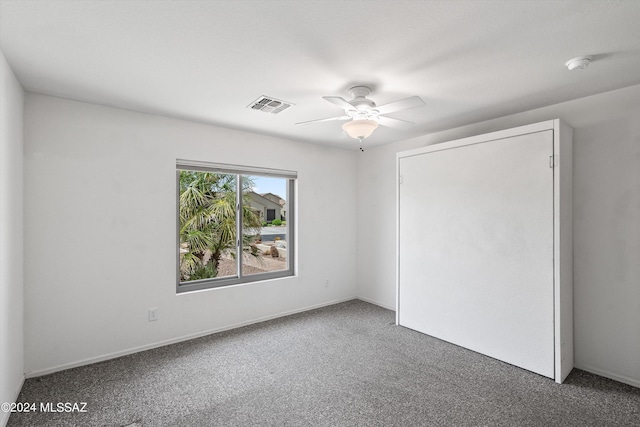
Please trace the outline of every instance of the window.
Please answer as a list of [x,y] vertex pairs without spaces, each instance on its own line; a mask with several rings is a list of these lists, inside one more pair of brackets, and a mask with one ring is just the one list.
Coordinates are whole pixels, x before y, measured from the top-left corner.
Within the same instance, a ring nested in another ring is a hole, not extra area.
[[177,165],[177,291],[181,292],[211,288],[294,275],[294,194],[296,172],[178,160]]

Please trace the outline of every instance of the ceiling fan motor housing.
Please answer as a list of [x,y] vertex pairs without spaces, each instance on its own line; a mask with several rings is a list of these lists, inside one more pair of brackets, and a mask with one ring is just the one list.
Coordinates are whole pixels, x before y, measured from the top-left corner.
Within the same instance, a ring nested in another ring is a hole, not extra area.
[[363,86],[355,86],[350,89],[349,93],[353,98],[349,103],[355,108],[359,111],[364,111],[372,109],[376,106],[375,102],[365,97],[370,94],[371,90],[369,87]]

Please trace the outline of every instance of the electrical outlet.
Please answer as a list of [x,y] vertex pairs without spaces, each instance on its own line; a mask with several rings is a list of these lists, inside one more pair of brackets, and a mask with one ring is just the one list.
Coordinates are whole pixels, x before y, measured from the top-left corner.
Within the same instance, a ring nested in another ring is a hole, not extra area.
[[158,308],[150,308],[148,311],[148,321],[150,322],[159,320],[158,319]]

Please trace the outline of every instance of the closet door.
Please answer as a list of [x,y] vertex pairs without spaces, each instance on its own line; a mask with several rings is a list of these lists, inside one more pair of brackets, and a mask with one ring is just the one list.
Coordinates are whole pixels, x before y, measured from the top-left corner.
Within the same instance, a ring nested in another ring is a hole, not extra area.
[[553,170],[550,166],[550,158],[553,154],[553,131],[548,130],[513,137],[429,152],[399,159],[401,182],[399,189],[399,252],[398,323],[402,325],[549,377],[554,378],[554,247]]

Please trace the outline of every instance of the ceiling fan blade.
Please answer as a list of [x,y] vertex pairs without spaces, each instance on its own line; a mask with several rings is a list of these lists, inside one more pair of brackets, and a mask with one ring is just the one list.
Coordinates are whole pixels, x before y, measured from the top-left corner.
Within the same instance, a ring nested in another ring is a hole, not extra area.
[[323,99],[327,100],[327,101],[336,105],[342,108],[346,111],[352,110],[356,109],[348,102],[343,98],[341,97],[328,96],[324,96]]
[[424,101],[418,96],[411,97],[392,102],[384,105],[375,107],[379,114],[387,114],[407,109],[419,107],[425,105]]
[[347,120],[351,118],[350,116],[340,116],[322,119],[307,121],[296,123],[296,125],[304,125],[313,123],[330,121],[343,120]]
[[396,129],[405,130],[411,128],[415,123],[403,120],[388,117],[380,116],[379,115],[378,120],[379,125]]

